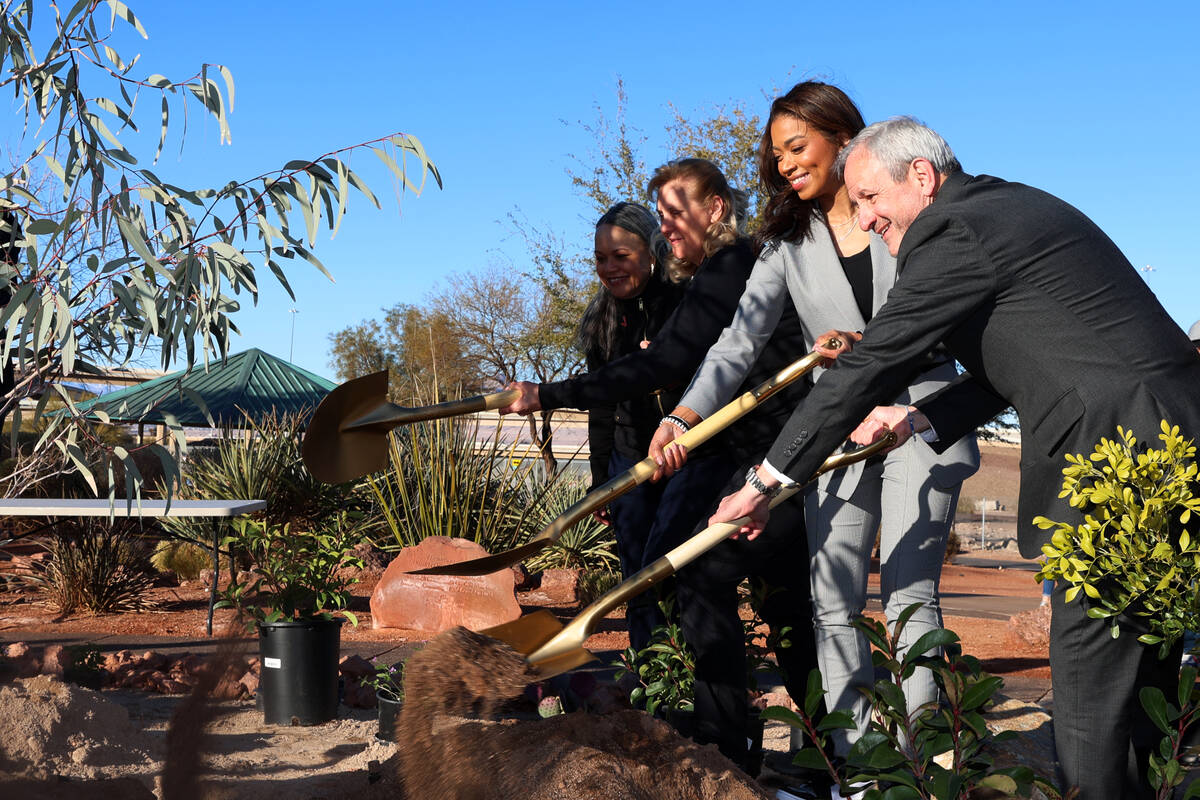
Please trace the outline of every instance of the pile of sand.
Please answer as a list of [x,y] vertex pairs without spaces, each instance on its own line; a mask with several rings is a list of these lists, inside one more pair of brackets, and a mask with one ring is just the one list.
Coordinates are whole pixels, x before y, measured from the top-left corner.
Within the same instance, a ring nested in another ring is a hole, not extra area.
[[505,644],[458,627],[437,637],[406,663],[406,701],[401,715],[398,753],[389,766],[407,790],[407,797],[483,800],[517,797],[540,800],[569,797],[575,800],[655,800],[686,797],[701,800],[745,800],[768,797],[758,785],[711,746],[701,746],[679,736],[670,726],[641,712],[628,710],[602,716],[576,712],[543,720],[502,718],[505,706],[520,696],[526,684],[534,678],[523,658]]
[[152,741],[131,723],[128,712],[121,706],[106,699],[99,692],[69,684],[47,675],[17,680],[0,688],[0,773],[40,780],[58,780],[54,775],[73,780],[93,780],[129,774],[133,765],[144,765],[151,760]]

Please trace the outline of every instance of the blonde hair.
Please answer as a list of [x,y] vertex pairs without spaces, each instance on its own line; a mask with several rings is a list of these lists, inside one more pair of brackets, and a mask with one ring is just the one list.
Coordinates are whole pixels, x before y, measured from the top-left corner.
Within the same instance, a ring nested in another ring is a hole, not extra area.
[[[685,158],[671,161],[657,168],[647,187],[647,192],[651,199],[669,182],[676,180],[692,181],[698,198],[706,200],[715,196],[722,200],[724,208],[722,217],[706,229],[703,250],[706,258],[722,248],[734,243],[741,236],[741,223],[745,217],[748,206],[748,199],[746,193],[731,186],[719,168],[711,161],[701,158]],[[673,282],[681,282],[690,278],[699,266],[678,258],[672,254],[667,259],[667,272]]]

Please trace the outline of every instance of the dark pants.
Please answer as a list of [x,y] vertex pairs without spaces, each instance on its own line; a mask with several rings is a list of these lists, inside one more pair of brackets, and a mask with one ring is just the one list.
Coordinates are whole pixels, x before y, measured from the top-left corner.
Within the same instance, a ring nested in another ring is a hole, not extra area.
[[1050,657],[1054,703],[1053,721],[1056,747],[1065,788],[1080,786],[1079,800],[1110,800],[1155,797],[1147,778],[1148,757],[1164,736],[1145,715],[1138,694],[1142,686],[1158,686],[1172,703],[1175,699],[1182,645],[1178,644],[1164,659],[1158,659],[1158,647],[1140,644],[1136,638],[1147,631],[1144,621],[1134,617],[1122,617],[1121,634],[1116,640],[1111,637],[1109,620],[1088,619],[1082,595],[1070,603],[1064,603],[1067,582],[1059,581],[1052,598]]
[[[744,628],[738,613],[738,584],[746,577],[766,583],[765,597],[758,614],[789,645],[774,649],[789,694],[799,704],[803,705],[808,675],[817,665],[813,631],[803,492],[773,509],[765,531],[753,541],[726,540],[677,573],[683,635],[696,654],[695,697],[695,740],[717,744],[722,753],[740,765],[745,765],[747,753],[746,732],[749,720],[748,679]],[[719,497],[732,493],[744,483],[745,463],[729,478]]]
[[[644,483],[608,504],[623,577],[628,577],[666,553],[689,537],[702,517],[707,518],[707,512],[729,473],[728,461],[718,458],[695,458],[671,478],[654,483]],[[639,651],[647,646],[651,631],[666,621],[657,606],[658,592],[645,592],[628,603],[626,617],[632,647]],[[634,460],[615,452],[610,457],[609,476],[615,476],[634,466]]]

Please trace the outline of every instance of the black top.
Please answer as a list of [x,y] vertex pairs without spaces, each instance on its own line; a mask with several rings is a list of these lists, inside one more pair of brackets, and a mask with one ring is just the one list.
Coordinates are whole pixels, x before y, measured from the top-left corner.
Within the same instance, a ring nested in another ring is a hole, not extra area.
[[[612,446],[626,458],[643,459],[663,415],[671,411],[702,360],[732,319],[757,255],[749,241],[743,239],[716,252],[701,264],[676,310],[665,321],[646,349],[640,349],[640,337],[630,339],[628,353],[579,377],[539,385],[539,396],[543,409],[570,407],[596,410],[616,403]],[[798,319],[788,303],[788,309],[760,358],[742,385],[750,389],[806,353]],[[734,427],[737,440],[772,440],[805,387],[795,385],[767,403],[776,413],[753,412]],[[607,480],[607,456],[602,465],[592,458],[593,480],[602,473]],[[698,454],[718,452],[723,444],[711,439]],[[592,439],[592,451],[595,457],[598,444],[605,445]],[[656,389],[666,390],[660,395],[649,395]]]
[[[679,398],[679,391],[664,396],[663,390],[646,390],[636,394],[599,403],[589,408],[588,423],[589,457],[593,487],[607,481],[609,460],[615,444],[615,432],[618,420],[625,424],[630,420],[654,420],[655,424],[676,405]],[[618,322],[614,361],[627,354],[642,351],[641,342],[647,340],[653,342],[684,296],[686,285],[666,283],[655,280],[649,283],[643,293],[636,298],[616,301],[621,316]],[[606,367],[602,357],[589,354],[587,363],[590,374]],[[541,385],[539,395],[544,405],[548,388],[567,382]],[[561,405],[545,406],[556,409]],[[553,397],[553,388],[548,389]]]
[[869,246],[855,254],[847,256],[839,256],[843,270],[850,285],[857,305],[865,322],[870,322],[872,314],[873,279],[872,261]]

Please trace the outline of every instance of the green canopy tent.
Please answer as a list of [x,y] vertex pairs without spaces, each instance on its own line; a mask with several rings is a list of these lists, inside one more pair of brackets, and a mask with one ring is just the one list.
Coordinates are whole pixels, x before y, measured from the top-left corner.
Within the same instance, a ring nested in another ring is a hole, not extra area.
[[171,373],[144,383],[112,392],[75,405],[81,415],[99,419],[98,410],[114,422],[160,425],[173,418],[179,425],[193,427],[241,428],[246,426],[246,416],[255,421],[272,414],[311,412],[336,384],[259,349],[253,348],[204,365],[199,363],[190,370]]

